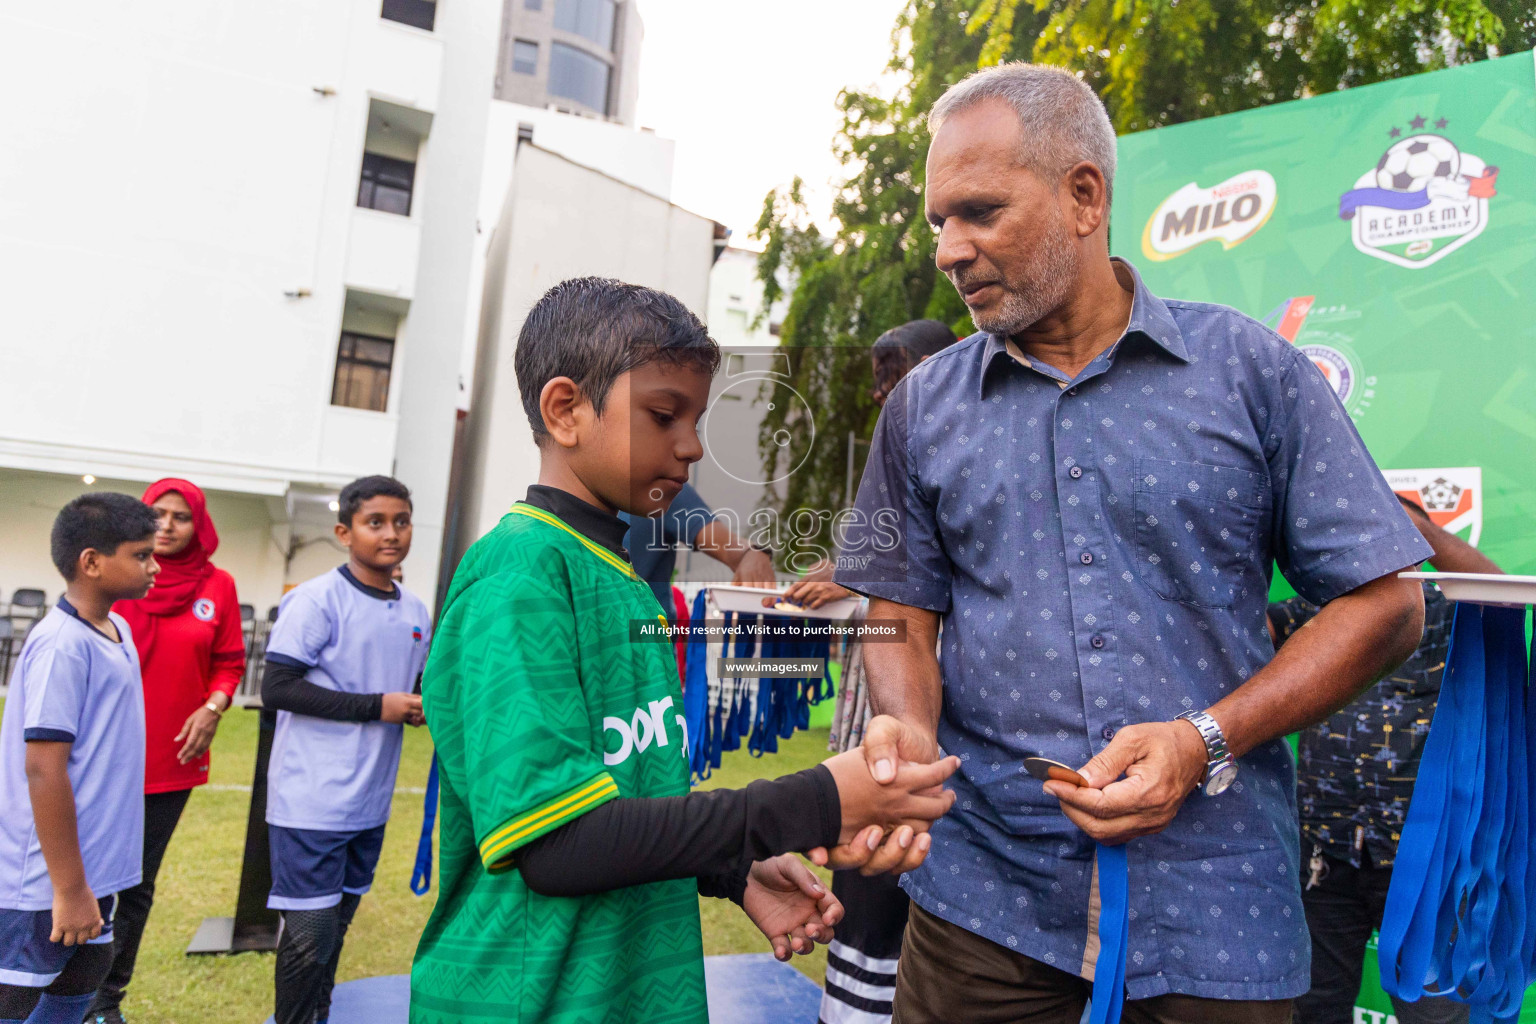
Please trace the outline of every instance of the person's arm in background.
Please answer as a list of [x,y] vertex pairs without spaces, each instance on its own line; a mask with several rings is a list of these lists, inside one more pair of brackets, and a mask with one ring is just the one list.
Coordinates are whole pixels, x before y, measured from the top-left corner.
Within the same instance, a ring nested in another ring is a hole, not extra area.
[[775,587],[776,583],[772,561],[769,553],[752,547],[745,538],[737,536],[727,523],[717,518],[692,485],[684,486],[662,515],[661,524],[666,542],[686,544],[720,562],[733,571],[733,584],[760,587]]
[[1433,554],[1428,560],[1435,570],[1442,572],[1493,574],[1504,574],[1504,570],[1470,544],[1434,524],[1420,507],[1408,501],[1401,501],[1410,519],[1433,549]]
[[771,557],[767,552],[751,547],[745,539],[738,537],[724,522],[714,518],[698,531],[692,540],[692,546],[732,569],[734,585],[771,588],[777,585]]
[[[217,616],[211,654],[212,665],[206,702],[189,715],[174,740],[185,742],[178,754],[178,761],[185,765],[205,753],[213,741],[223,712],[229,708],[243,677],[245,664],[245,648],[237,594],[232,584],[215,604]],[[210,710],[210,704],[219,710]]]

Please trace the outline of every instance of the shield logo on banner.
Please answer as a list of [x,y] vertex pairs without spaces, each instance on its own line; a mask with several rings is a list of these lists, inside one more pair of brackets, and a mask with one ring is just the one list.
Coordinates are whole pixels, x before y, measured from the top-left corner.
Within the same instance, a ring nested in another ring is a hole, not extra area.
[[1483,518],[1483,498],[1480,466],[1431,469],[1384,470],[1384,476],[1394,491],[1424,508],[1433,523],[1453,534],[1468,531],[1468,542],[1476,546],[1479,540]]

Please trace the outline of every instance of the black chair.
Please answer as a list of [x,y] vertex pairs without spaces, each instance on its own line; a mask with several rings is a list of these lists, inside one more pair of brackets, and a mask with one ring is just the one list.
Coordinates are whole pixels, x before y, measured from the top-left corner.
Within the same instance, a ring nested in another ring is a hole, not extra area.
[[7,617],[7,623],[11,628],[13,637],[24,637],[31,627],[45,615],[48,609],[46,596],[43,590],[34,588],[19,588],[13,594]]
[[0,618],[0,684],[8,684],[12,660],[15,654],[15,633],[13,623],[7,618]]
[[42,589],[30,588],[19,588],[13,594],[11,602],[11,617],[16,617],[19,610],[24,610],[24,617],[41,618],[46,612],[48,607],[45,593]]
[[275,623],[277,619],[279,610],[278,606],[274,605],[269,608],[266,617],[266,621],[269,623]]
[[255,609],[253,605],[242,603],[239,605],[240,621],[243,623],[253,622],[255,618]]

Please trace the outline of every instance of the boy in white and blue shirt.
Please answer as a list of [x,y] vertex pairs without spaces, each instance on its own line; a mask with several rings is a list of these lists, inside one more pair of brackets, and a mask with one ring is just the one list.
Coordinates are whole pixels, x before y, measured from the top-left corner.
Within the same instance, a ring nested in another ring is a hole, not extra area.
[[349,484],[340,494],[337,537],[349,550],[349,563],[299,586],[284,597],[267,648],[262,702],[279,713],[268,771],[267,811],[273,884],[267,905],[283,912],[284,926],[276,963],[275,1024],[325,1022],[344,936],[361,898],[371,885],[391,807],[403,736],[402,724],[422,725],[421,698],[413,692],[426,661],[430,632],[426,604],[391,580],[391,573],[409,552],[411,533],[410,491],[390,477],[367,477]]
[[65,596],[30,631],[11,680],[0,731],[0,1022],[79,1024],[112,961],[112,922],[117,893],[141,881],[145,726],[139,661],[128,623],[110,610],[115,601],[143,598],[159,568],[153,559],[154,510],[128,495],[101,493],[79,496],[59,513],[52,530],[52,558],[67,583]]

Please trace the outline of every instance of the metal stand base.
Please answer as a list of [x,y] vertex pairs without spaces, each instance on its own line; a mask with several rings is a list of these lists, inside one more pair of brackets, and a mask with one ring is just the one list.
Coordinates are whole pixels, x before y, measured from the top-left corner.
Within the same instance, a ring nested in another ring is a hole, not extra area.
[[265,816],[268,765],[275,726],[276,713],[263,710],[258,703],[251,708],[261,715],[245,844],[235,916],[231,917],[211,917],[204,919],[186,950],[186,955],[230,954],[251,951],[271,951],[276,949],[281,931],[281,915],[265,906],[272,883],[269,856],[268,833]]
[[277,948],[281,926],[256,925],[237,928],[234,917],[208,917],[203,920],[186,950],[187,956],[202,955],[231,954],[245,952],[271,952]]

